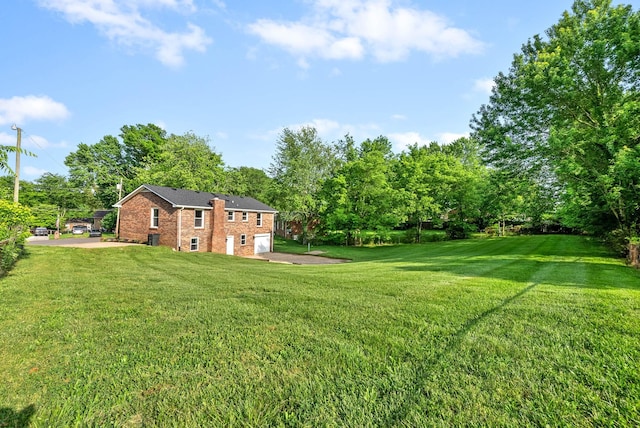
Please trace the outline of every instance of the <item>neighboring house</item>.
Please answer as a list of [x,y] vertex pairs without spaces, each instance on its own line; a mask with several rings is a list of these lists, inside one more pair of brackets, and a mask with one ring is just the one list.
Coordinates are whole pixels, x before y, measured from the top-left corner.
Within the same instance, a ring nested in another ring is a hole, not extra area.
[[[277,215],[275,222],[275,235],[283,238],[288,239],[298,240],[302,234],[303,228],[301,220],[292,220],[288,221],[283,219],[281,215]],[[320,221],[316,219],[310,222],[307,226],[307,234],[312,236],[315,229],[319,225]]]
[[104,218],[107,214],[111,212],[111,210],[98,210],[94,212],[93,216],[93,220],[92,229],[95,230],[101,230],[102,228],[102,222]]
[[120,209],[119,237],[126,240],[149,241],[181,251],[211,252],[244,256],[272,251],[275,210],[263,203],[252,198],[148,185],[142,185],[113,206]]
[[92,230],[93,220],[94,219],[88,218],[77,218],[73,219],[69,219],[64,225],[64,230],[68,232],[72,230],[74,226],[80,226],[84,227],[88,230]]

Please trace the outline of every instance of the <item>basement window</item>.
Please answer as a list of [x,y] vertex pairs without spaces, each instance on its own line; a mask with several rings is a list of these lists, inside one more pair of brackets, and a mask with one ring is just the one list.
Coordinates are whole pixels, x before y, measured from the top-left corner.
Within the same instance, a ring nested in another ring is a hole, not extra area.
[[190,251],[198,251],[199,249],[199,238],[197,237],[192,237],[190,243]]

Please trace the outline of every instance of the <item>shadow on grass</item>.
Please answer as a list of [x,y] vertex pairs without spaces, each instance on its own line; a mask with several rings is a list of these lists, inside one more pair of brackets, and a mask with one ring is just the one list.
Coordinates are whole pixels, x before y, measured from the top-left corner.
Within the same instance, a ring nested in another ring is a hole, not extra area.
[[492,278],[523,283],[531,282],[533,278],[543,267],[546,273],[542,278],[536,278],[535,282],[560,286],[597,289],[627,289],[640,290],[640,273],[623,265],[603,247],[597,243],[583,237],[568,236],[558,237],[549,237],[541,236],[449,243],[437,247],[425,248],[401,260],[396,259],[380,260],[384,262],[398,263],[394,269],[411,272],[445,272],[465,277]]
[[501,302],[476,316],[468,320],[456,331],[449,336],[446,344],[441,351],[423,361],[416,367],[414,381],[410,383],[411,387],[401,405],[391,411],[385,425],[388,426],[395,426],[402,425],[403,420],[407,417],[413,404],[418,400],[421,395],[425,393],[422,386],[429,375],[431,368],[448,355],[455,352],[460,346],[465,338],[476,326],[495,313],[501,310],[514,301],[534,289],[540,283],[532,283],[515,294],[506,298]]
[[0,427],[5,427],[22,428],[30,426],[30,420],[35,412],[35,406],[31,403],[30,405],[21,410],[17,412],[10,408],[0,407]]
[[[557,286],[604,290],[609,289],[619,289],[640,290],[640,273],[625,266],[593,262],[585,262],[578,259],[574,261],[540,261],[521,259],[495,258],[488,262],[478,261],[463,261],[455,263],[444,261],[440,264],[435,261],[429,264],[400,266],[395,269],[411,272],[446,272],[465,277],[481,277],[526,283],[540,268],[544,264],[551,265],[553,274],[547,278],[543,279],[541,283]],[[578,263],[584,264],[586,269],[596,272],[607,274],[603,279],[597,280],[592,278],[578,279],[578,275],[572,275],[572,271],[578,271]]]

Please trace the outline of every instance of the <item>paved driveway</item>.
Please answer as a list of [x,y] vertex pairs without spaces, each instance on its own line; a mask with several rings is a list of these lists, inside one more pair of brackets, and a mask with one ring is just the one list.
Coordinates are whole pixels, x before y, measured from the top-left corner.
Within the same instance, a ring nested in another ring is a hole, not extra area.
[[[66,247],[89,248],[104,248],[134,245],[142,245],[137,244],[114,242],[104,242],[99,238],[86,238],[88,237],[52,240],[47,237],[33,237],[28,238],[29,245],[55,246]],[[316,265],[344,263],[350,261],[343,259],[337,259],[319,256],[310,254],[306,255],[281,253],[265,253],[250,257],[259,260],[265,260],[270,262],[291,264],[304,265],[312,264]]]
[[305,255],[295,254],[279,253],[273,252],[275,253],[263,253],[255,256],[252,258],[266,260],[271,262],[282,263],[306,265],[307,264],[335,264],[348,262],[350,260],[342,259],[338,259],[323,257],[316,255]]

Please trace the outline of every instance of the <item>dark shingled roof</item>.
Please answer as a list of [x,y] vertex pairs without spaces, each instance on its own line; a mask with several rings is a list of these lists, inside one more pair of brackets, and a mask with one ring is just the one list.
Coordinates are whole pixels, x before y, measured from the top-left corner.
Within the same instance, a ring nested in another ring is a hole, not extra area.
[[232,210],[252,211],[277,212],[273,208],[253,198],[247,197],[205,192],[150,185],[144,184],[131,194],[130,196],[146,188],[148,190],[156,194],[173,205],[178,207],[209,208],[213,205],[209,202],[213,199],[217,198],[225,201],[225,209]]

